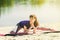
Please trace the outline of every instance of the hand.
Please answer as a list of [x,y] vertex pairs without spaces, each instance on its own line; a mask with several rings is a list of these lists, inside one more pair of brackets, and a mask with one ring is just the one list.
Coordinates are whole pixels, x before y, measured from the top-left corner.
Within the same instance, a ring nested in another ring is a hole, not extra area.
[[34,35],[36,33],[36,29],[38,28],[34,28],[33,31]]

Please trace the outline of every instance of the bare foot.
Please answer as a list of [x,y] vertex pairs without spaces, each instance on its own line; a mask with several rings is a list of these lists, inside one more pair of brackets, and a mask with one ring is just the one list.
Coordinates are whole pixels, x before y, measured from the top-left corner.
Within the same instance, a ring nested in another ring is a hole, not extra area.
[[15,34],[15,32],[13,31],[11,31],[10,34]]

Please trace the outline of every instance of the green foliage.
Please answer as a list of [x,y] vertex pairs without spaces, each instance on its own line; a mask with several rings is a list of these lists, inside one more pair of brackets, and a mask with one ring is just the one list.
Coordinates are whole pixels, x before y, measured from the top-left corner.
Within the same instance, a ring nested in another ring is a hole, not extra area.
[[44,0],[31,0],[30,3],[32,5],[40,5],[44,3]]
[[0,7],[4,6],[5,0],[0,0]]
[[0,7],[7,7],[12,6],[14,1],[12,0],[0,0]]
[[26,0],[0,0],[0,7],[6,7],[13,6],[15,2],[16,3],[21,3],[19,4],[24,5],[29,4],[26,2],[29,2],[31,6],[32,5],[40,5],[44,3],[44,0],[28,0],[30,1]]

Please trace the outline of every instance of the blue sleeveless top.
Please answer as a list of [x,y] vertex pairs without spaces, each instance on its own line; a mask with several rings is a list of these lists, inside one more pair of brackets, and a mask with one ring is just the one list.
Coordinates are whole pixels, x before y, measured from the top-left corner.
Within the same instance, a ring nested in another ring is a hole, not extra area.
[[29,20],[25,20],[23,21],[19,21],[21,22],[17,23],[17,26],[23,28],[25,26],[28,28],[26,29],[30,28],[30,21]]

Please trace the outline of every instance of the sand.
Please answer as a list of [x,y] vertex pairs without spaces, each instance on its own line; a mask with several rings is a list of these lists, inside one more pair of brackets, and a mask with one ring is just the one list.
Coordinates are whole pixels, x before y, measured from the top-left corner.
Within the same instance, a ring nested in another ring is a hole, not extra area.
[[[39,32],[37,29],[36,34],[29,35],[25,35],[19,36],[18,35],[14,37],[15,36],[0,36],[0,40],[60,40],[60,33],[55,33],[43,34],[45,33],[42,33],[47,31],[43,31],[39,30]],[[58,23],[59,24],[55,23],[57,24],[41,24],[41,27],[45,27],[54,29],[58,31],[60,30],[60,24]],[[0,27],[0,33],[3,34],[1,33],[5,34],[9,33],[15,26],[8,26],[4,27]],[[32,31],[31,29],[30,31]],[[22,31],[22,30],[21,29],[21,31]]]

